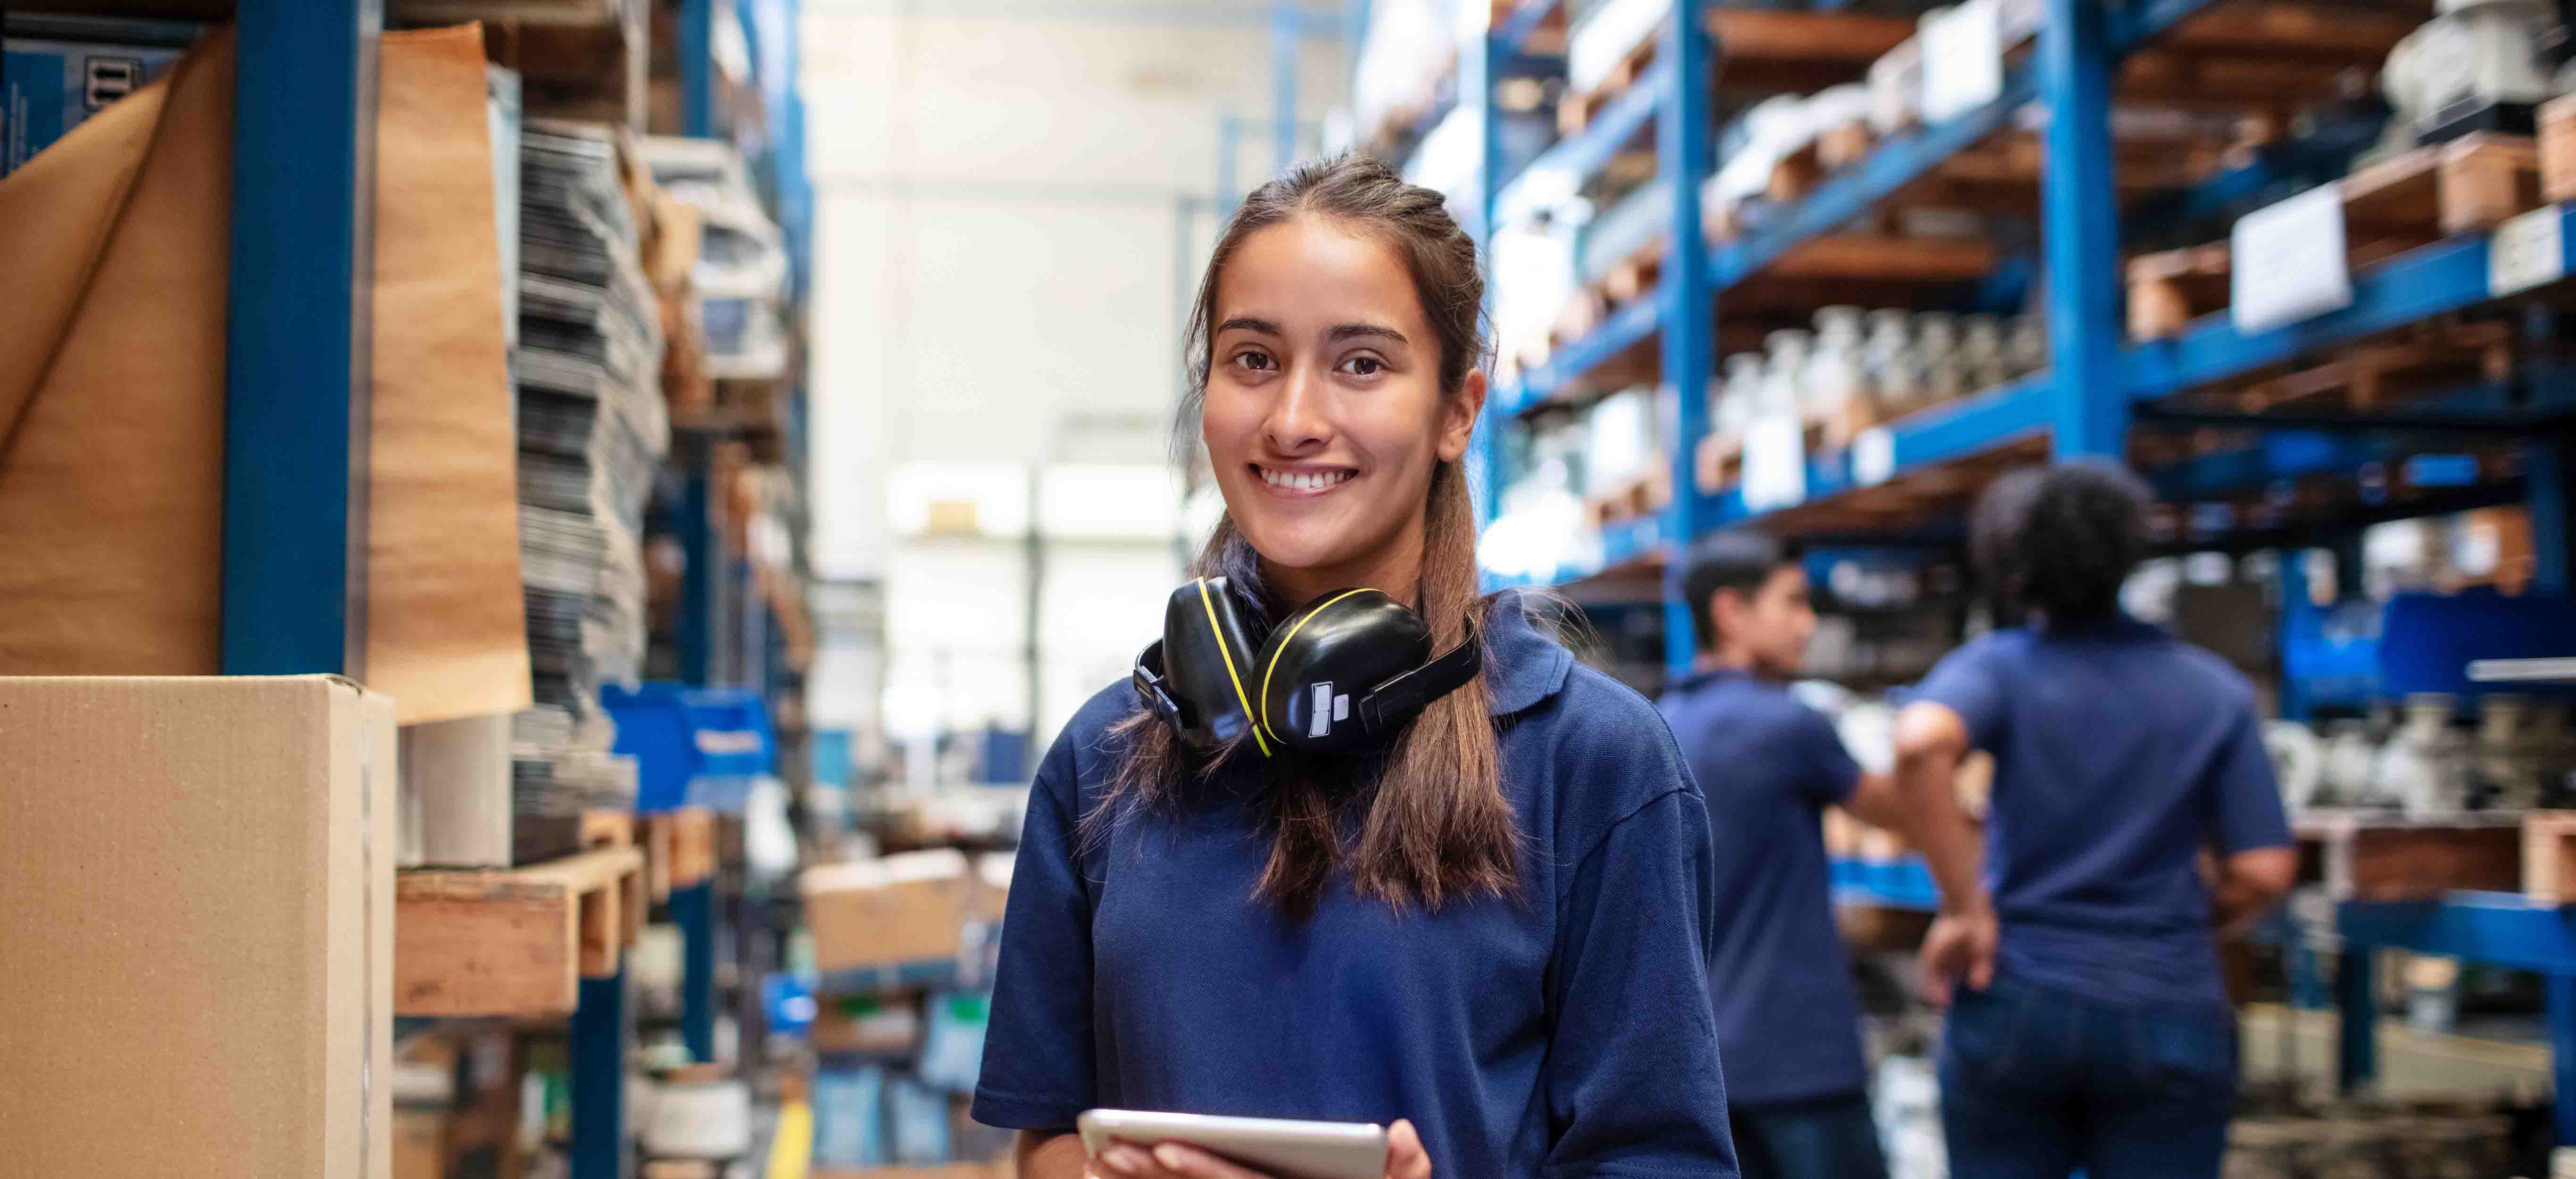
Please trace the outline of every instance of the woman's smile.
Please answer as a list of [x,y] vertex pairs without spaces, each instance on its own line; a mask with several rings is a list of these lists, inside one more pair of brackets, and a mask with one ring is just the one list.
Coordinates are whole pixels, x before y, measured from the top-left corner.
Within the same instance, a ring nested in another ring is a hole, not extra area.
[[1319,464],[1268,465],[1256,462],[1247,465],[1271,493],[1293,500],[1308,500],[1321,497],[1340,489],[1360,474],[1355,468]]

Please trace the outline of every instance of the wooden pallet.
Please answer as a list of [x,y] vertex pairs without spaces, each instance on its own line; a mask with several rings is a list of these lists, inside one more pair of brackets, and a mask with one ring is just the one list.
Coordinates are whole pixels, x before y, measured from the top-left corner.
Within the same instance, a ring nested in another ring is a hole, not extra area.
[[[1703,12],[1702,24],[1713,39],[1713,55],[1719,59],[1716,88],[1727,94],[1766,95],[1786,92],[1809,93],[1824,86],[1863,79],[1870,64],[1916,32],[1913,19],[1857,13],[1711,7]],[[1589,92],[1565,95],[1557,109],[1560,134],[1577,135],[1653,66],[1664,37],[1658,33],[1632,48],[1601,84]]]
[[1591,521],[1597,526],[1654,514],[1663,510],[1671,502],[1671,480],[1669,472],[1656,467],[1643,474],[1631,477],[1586,498]]
[[2300,814],[2293,824],[2301,855],[2301,879],[2320,882],[2336,900],[2395,901],[2428,899],[2454,890],[2521,891],[2523,830],[2517,814],[2466,814],[2443,820],[2409,820],[2386,812],[2317,810]]
[[506,870],[409,870],[398,874],[396,888],[395,1012],[407,1016],[495,1016],[564,1014],[577,1004],[579,979],[613,977],[640,918],[640,905],[628,905],[625,898],[640,895],[644,855],[631,845],[599,849],[545,864]]
[[[2530,138],[2480,133],[2449,143],[2416,149],[2356,171],[2340,181],[2351,265],[2362,267],[2450,235],[2491,228],[2540,204],[2538,148]],[[2229,246],[2221,244],[2139,255],[2129,265],[2130,333],[2137,340],[2178,336],[2193,319],[2226,309],[2233,263]]]
[[2558,203],[2576,199],[2576,94],[2551,100],[2542,106],[2538,114],[2538,147],[2542,197],[2548,203]]
[[716,866],[716,834],[713,813],[703,807],[682,807],[674,810],[645,816],[646,882],[654,900],[666,899],[672,889],[690,887],[710,879]]
[[2524,896],[2536,903],[2555,906],[2576,903],[2576,811],[2528,811],[2523,818],[2521,852]]

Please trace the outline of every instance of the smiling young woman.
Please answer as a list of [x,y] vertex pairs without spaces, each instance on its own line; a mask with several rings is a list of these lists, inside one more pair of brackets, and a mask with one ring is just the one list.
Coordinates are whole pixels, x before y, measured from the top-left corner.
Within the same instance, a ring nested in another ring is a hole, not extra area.
[[1182,430],[1203,445],[1228,508],[1193,572],[1223,577],[1255,631],[1336,590],[1373,587],[1418,610],[1437,650],[1481,643],[1483,670],[1366,754],[1344,757],[1186,743],[1123,682],[1099,694],[1070,720],[1037,773],[1007,914],[976,1118],[1021,1131],[1020,1175],[1034,1179],[1259,1178],[1178,1144],[1128,1143],[1088,1163],[1070,1127],[1090,1107],[1394,1124],[1388,1176],[1735,1175],[1705,969],[1714,920],[1707,811],[1656,711],[1537,630],[1516,600],[1478,595],[1473,511],[1461,462],[1485,396],[1476,251],[1435,192],[1407,185],[1379,162],[1347,157],[1302,167],[1251,194],[1217,242],[1193,312]]

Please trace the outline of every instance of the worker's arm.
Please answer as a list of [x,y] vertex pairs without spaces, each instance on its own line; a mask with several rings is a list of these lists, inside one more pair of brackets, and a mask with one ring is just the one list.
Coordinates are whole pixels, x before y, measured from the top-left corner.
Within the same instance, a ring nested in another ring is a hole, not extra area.
[[1898,830],[1922,853],[1940,891],[1941,914],[1925,937],[1922,964],[1924,989],[1937,1001],[1945,1001],[1953,985],[1963,981],[1979,991],[1991,983],[1998,931],[1996,915],[1978,877],[1983,842],[1956,803],[1955,776],[1971,740],[1964,720],[1950,706],[1919,700],[1899,712],[1895,727],[1896,764],[1892,775],[1866,776],[1849,801],[1854,814],[1864,821]]
[[1943,912],[1965,912],[1989,907],[1977,873],[1982,839],[1956,801],[1955,775],[1968,746],[1966,732],[1955,713],[1942,705],[1917,703],[1900,712],[1896,728],[1897,765],[1891,774],[1864,774],[1845,805],[1861,821],[1898,832],[1923,855],[1939,889]]
[[2292,847],[2277,846],[2248,849],[2218,859],[2216,878],[2212,883],[2212,923],[2222,937],[2241,936],[2284,898],[2293,885],[2298,864],[2297,851]]
[[1078,1135],[1068,1131],[1036,1131],[1024,1130],[1017,1133],[1015,1151],[1016,1175],[1023,1179],[1086,1179],[1086,1153]]

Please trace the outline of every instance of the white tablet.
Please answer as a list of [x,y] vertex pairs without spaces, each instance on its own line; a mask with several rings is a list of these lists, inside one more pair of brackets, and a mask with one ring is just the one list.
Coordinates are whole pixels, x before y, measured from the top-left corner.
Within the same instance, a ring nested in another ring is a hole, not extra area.
[[1388,1148],[1387,1130],[1376,1124],[1287,1120],[1097,1109],[1079,1115],[1078,1128],[1087,1153],[1095,1158],[1116,1141],[1148,1148],[1167,1141],[1188,1145],[1281,1179],[1384,1179]]

